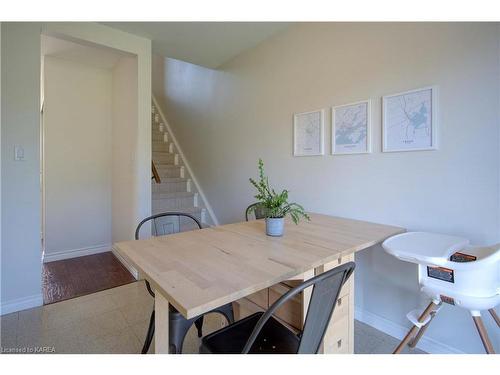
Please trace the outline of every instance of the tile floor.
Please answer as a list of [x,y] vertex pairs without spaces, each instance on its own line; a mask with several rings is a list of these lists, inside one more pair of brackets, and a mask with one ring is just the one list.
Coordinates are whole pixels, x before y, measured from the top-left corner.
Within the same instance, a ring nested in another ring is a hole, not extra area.
[[[0,317],[1,348],[3,353],[14,352],[76,353],[140,353],[153,304],[153,300],[147,292],[143,282],[137,282],[80,297]],[[397,343],[396,339],[360,322],[355,323],[355,353],[390,353]],[[183,353],[197,353],[199,341],[193,326],[186,337],[183,349]],[[216,314],[211,314],[205,319],[204,334],[214,331],[224,324],[224,320]],[[412,353],[424,353],[415,349]],[[150,350],[154,352],[154,342]]]

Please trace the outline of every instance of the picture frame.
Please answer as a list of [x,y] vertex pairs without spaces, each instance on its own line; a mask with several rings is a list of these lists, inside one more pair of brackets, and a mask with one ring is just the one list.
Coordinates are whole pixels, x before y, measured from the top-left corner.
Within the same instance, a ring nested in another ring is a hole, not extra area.
[[319,156],[324,155],[324,109],[299,113],[294,114],[293,121],[293,156]]
[[347,155],[372,153],[371,145],[372,141],[371,136],[371,101],[369,99],[332,107],[331,112],[331,151],[332,155]]
[[429,86],[389,95],[382,96],[382,152],[388,152],[426,151],[438,149],[438,90],[437,86]]

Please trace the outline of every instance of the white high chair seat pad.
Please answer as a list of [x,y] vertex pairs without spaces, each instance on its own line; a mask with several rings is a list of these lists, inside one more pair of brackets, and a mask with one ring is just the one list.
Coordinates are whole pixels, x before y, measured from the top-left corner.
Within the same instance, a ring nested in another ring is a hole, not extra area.
[[386,252],[396,257],[401,260],[419,264],[431,264],[438,265],[446,263],[452,254],[462,249],[469,244],[469,240],[464,238],[435,233],[423,232],[409,232],[396,235],[384,241],[382,245]]

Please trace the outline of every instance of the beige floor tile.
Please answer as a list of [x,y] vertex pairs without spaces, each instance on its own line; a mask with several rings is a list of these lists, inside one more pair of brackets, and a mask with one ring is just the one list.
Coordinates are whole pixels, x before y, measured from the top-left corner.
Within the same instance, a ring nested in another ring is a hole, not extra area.
[[13,322],[17,322],[19,313],[18,312],[14,312],[14,313],[5,314],[0,316],[0,329],[3,329],[5,324],[8,325],[12,324]]
[[111,295],[100,295],[93,298],[89,298],[88,300],[77,302],[79,301],[75,301],[75,305],[77,312],[82,319],[88,318],[94,316],[110,311],[115,310],[117,307],[112,298]]
[[129,328],[122,313],[117,309],[78,322],[72,326],[75,335],[83,339],[90,338],[96,339],[104,336],[115,335],[128,328]]
[[8,337],[14,336],[14,338],[17,334],[18,321],[19,317],[19,312],[14,312],[16,313],[6,314],[0,317],[0,335],[1,337],[6,336],[10,336]]
[[[1,347],[13,347],[25,352],[37,352],[44,351],[49,353],[53,350],[58,353],[140,353],[146,333],[154,302],[147,292],[144,282],[137,282],[95,294],[20,312],[1,316],[0,321]],[[397,340],[371,327],[356,321],[355,330],[355,353],[390,353],[397,344]],[[201,340],[197,336],[197,329],[193,326],[188,332],[183,345],[183,354],[198,353]],[[221,315],[212,313],[205,316],[203,334],[206,335],[224,326],[227,322]],[[154,339],[149,352],[154,354]],[[419,349],[412,353],[423,353]]]
[[69,350],[75,345],[73,337],[69,337],[67,342],[62,342],[64,341],[62,337],[66,331],[65,329],[57,330],[42,330],[31,335],[22,335],[17,337],[17,346],[21,351],[23,353],[38,353],[44,348],[48,348],[46,351],[58,353],[65,348]]
[[[366,324],[356,320],[355,323],[354,344],[354,350],[356,354],[390,354],[396,347],[399,343],[399,340],[380,331]],[[425,354],[425,352],[419,349],[409,349],[407,346],[402,353],[405,354]]]
[[80,347],[80,353],[92,353],[97,354],[101,353],[118,354],[140,354],[141,344],[133,332],[128,328],[116,334],[105,336],[95,340],[87,340],[84,345]]
[[11,314],[5,315],[0,317],[0,348],[4,351],[8,352],[9,349],[16,347],[17,337],[18,313],[13,313],[15,314]]
[[58,328],[60,329],[69,326],[83,318],[79,313],[77,304],[72,305],[56,306],[54,304],[22,311],[19,314],[18,335],[25,336],[32,336],[48,330]]
[[72,325],[61,328],[42,330],[39,334],[27,336],[18,336],[17,343],[18,347],[38,348],[43,347],[54,348],[54,353],[75,353],[75,354],[88,352],[88,347],[93,347],[92,343],[97,341],[104,337],[118,335],[124,330],[130,330],[121,314],[117,309],[113,312],[105,313],[99,316],[80,321]]
[[[76,303],[59,305],[53,304],[39,308],[22,311],[19,315],[19,327],[17,337],[17,347],[26,347],[54,346],[58,353],[74,352],[78,353],[79,342],[89,337],[98,337],[115,332],[127,327],[124,317],[117,309],[106,311],[111,308],[107,302],[102,303],[101,298],[86,301],[80,305]],[[103,309],[105,312],[99,314]]]
[[127,284],[111,289],[109,290],[113,290],[113,294],[115,294],[125,290],[132,290],[137,289],[146,290],[145,282],[142,280],[141,280]]
[[145,287],[141,288],[133,288],[125,289],[118,291],[111,296],[114,302],[117,307],[124,307],[131,304],[152,304],[154,301],[153,297],[148,293]]
[[19,312],[18,333],[19,336],[34,336],[41,335],[44,329],[44,317],[43,308],[34,308]]
[[152,300],[147,302],[138,302],[130,304],[120,308],[120,310],[123,314],[128,324],[132,325],[136,323],[142,322],[149,319],[154,306],[154,302]]
[[133,333],[135,334],[139,341],[143,343],[145,339],[147,331],[149,324],[149,319],[143,321],[135,323],[131,325],[130,326]]

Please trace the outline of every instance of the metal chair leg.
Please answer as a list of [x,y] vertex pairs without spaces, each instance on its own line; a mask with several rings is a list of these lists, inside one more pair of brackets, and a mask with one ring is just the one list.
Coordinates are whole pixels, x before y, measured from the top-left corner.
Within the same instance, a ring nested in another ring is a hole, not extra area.
[[490,309],[488,310],[491,315],[497,324],[498,327],[500,327],[500,319],[496,313],[494,309]]
[[[182,318],[178,320],[170,321],[170,327],[169,338],[171,342],[170,352],[173,354],[182,354],[182,345],[187,332],[192,324],[193,320],[186,320]],[[141,353],[146,355],[149,350],[154,335],[155,321],[155,312],[153,309],[150,319],[150,321],[146,337]],[[223,315],[227,319],[228,323],[234,323],[234,316],[232,308],[232,305],[227,305],[215,310]],[[204,319],[201,315],[194,323],[197,329],[198,337],[202,337],[202,330]]]
[[155,326],[155,311],[153,310],[151,314],[149,325],[145,341],[142,349],[141,354],[147,354],[149,350],[154,334]]
[[492,344],[489,338],[485,327],[482,320],[481,316],[477,316],[473,315],[472,317],[473,319],[485,349],[488,354],[495,354],[495,352]]
[[215,310],[213,310],[223,315],[226,319],[229,324],[235,323],[234,322],[234,313],[233,309],[232,304],[227,304]]
[[202,336],[202,331],[204,319],[204,317],[203,315],[195,321],[195,325],[197,329],[197,333],[199,338],[203,337]]
[[[392,354],[399,354],[408,343],[413,337],[418,329],[418,327],[414,325],[400,343],[395,349]],[[432,301],[420,316],[418,320],[419,322],[423,322],[434,309],[437,305]]]

